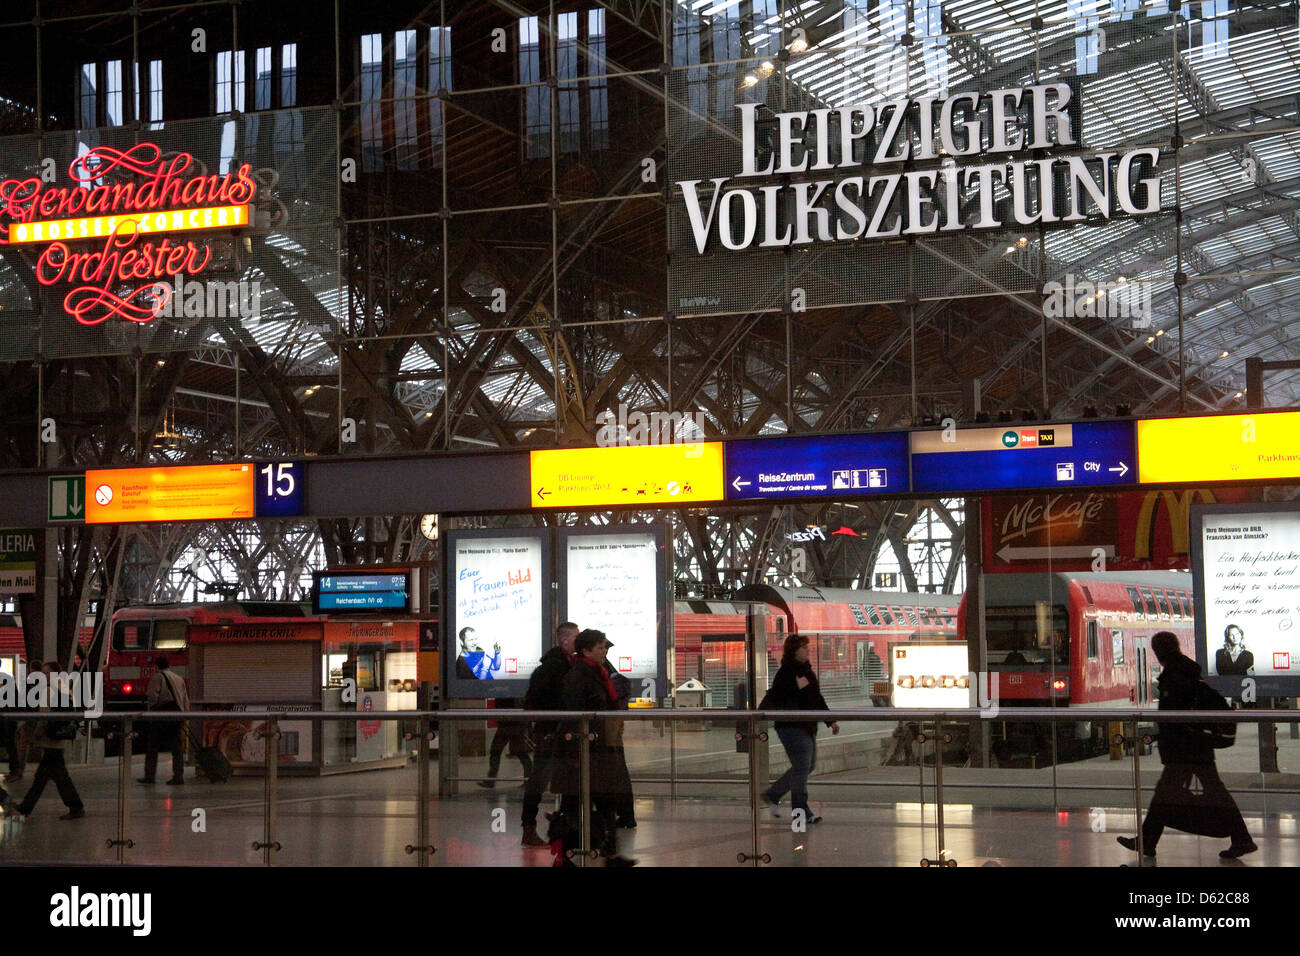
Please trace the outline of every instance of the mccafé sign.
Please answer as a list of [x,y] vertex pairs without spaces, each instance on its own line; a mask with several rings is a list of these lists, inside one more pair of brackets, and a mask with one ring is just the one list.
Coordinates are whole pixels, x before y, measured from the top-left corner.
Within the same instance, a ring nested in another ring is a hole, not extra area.
[[58,187],[37,178],[0,180],[0,241],[12,247],[40,249],[35,265],[36,280],[43,286],[69,287],[63,301],[65,311],[83,325],[94,326],[115,317],[138,323],[149,322],[164,309],[172,295],[171,281],[202,274],[210,263],[211,247],[203,240],[175,238],[176,233],[198,233],[247,226],[252,218],[256,186],[247,163],[227,175],[185,175],[195,160],[186,152],[165,156],[154,143],[140,143],[124,151],[102,145],[71,161],[67,170],[74,186]]
[[[1078,148],[1077,134],[1067,109],[1073,90],[1065,82],[939,97],[890,100],[877,106],[861,105],[778,113],[760,128],[757,104],[741,104],[741,170],[732,176],[679,182],[695,246],[700,254],[719,243],[729,250],[955,232],[1083,221],[1086,217],[1084,198],[1092,199],[1098,215],[1109,220],[1117,211],[1134,216],[1158,212],[1160,203],[1159,148],[1046,156],[1036,151]],[[1011,219],[999,218],[996,202],[1002,189],[1011,198]],[[1003,155],[1029,155],[1025,158],[956,165],[960,160]],[[751,180],[796,175],[800,180],[758,185]],[[931,168],[912,167],[933,160]]]

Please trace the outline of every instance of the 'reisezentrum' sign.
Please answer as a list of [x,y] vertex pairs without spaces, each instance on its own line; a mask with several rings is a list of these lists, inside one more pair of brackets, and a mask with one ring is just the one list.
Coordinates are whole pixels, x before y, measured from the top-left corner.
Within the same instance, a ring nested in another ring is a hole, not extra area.
[[[890,100],[875,107],[864,104],[779,113],[760,123],[758,104],[741,104],[741,170],[730,177],[678,181],[696,250],[700,255],[719,244],[729,250],[955,232],[1083,221],[1090,215],[1108,219],[1119,213],[1135,216],[1156,213],[1160,204],[1159,148],[1148,147],[1122,151],[1081,152],[1070,105],[1073,90],[1066,82],[996,90],[982,96],[973,92]],[[977,161],[1014,153],[1024,158]],[[1010,197],[1009,210],[998,201]]]

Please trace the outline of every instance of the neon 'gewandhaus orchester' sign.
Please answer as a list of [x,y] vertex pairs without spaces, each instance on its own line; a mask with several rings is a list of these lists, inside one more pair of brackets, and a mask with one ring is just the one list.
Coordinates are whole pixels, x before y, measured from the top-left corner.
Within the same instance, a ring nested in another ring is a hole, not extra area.
[[[778,113],[760,129],[757,104],[738,104],[741,117],[741,170],[731,177],[678,181],[695,247],[701,255],[718,242],[728,250],[906,236],[1084,221],[1091,215],[1107,219],[1118,213],[1136,216],[1160,211],[1159,149],[1155,147],[1078,154],[1078,136],[1067,107],[1074,91],[1065,82],[994,90],[982,97],[975,92],[891,100],[874,107],[866,104]],[[1028,152],[1029,158],[957,165],[964,158]]]
[[42,286],[70,286],[62,302],[67,313],[83,325],[97,325],[115,317],[137,323],[149,322],[163,310],[172,295],[169,280],[202,274],[211,261],[212,249],[206,242],[174,238],[173,234],[223,230],[249,225],[257,186],[247,163],[224,175],[184,175],[194,162],[191,153],[164,154],[156,144],[144,142],[123,151],[101,145],[74,159],[67,168],[73,186],[55,186],[37,178],[0,180],[0,241],[12,247],[42,248],[34,266],[36,279]]

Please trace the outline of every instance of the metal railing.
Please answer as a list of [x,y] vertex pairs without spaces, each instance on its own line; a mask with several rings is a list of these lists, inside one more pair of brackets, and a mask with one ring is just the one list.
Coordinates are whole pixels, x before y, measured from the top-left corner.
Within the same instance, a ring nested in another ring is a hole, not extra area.
[[[750,845],[736,855],[739,862],[759,865],[771,862],[771,855],[763,851],[760,824],[766,773],[767,726],[776,722],[894,722],[920,725],[919,743],[933,742],[932,765],[919,758],[921,792],[934,790],[937,859],[922,859],[922,865],[956,864],[945,851],[944,745],[954,743],[953,730],[1009,722],[1058,725],[1088,720],[1123,724],[1121,744],[1131,753],[1132,783],[1120,788],[1113,784],[1058,785],[1053,771],[1051,783],[948,782],[948,788],[1052,790],[1055,805],[1057,790],[1122,790],[1131,792],[1138,821],[1143,811],[1141,761],[1151,736],[1140,734],[1144,725],[1189,723],[1286,724],[1297,721],[1295,710],[1212,711],[1163,711],[1080,707],[1071,709],[999,708],[994,716],[976,709],[923,710],[886,708],[840,709],[819,712],[783,711],[653,709],[624,711],[503,711],[486,714],[483,710],[341,712],[309,710],[110,712],[97,719],[109,726],[108,737],[119,740],[116,833],[105,841],[119,863],[128,863],[133,849],[131,766],[142,724],[183,721],[252,720],[265,725],[257,735],[266,742],[263,772],[263,836],[251,844],[268,866],[284,848],[278,839],[279,779],[278,741],[282,721],[401,721],[415,726],[404,738],[415,746],[417,773],[415,842],[405,848],[419,866],[427,866],[437,850],[431,841],[429,818],[434,801],[429,782],[432,743],[440,726],[508,719],[512,722],[546,721],[559,724],[569,760],[576,746],[580,844],[569,853],[578,866],[598,857],[598,848],[592,846],[592,747],[599,738],[592,730],[593,722],[613,717],[626,722],[723,722],[745,728],[734,735],[749,757],[746,778],[750,816]],[[90,723],[74,712],[38,713],[0,712],[0,718],[13,722],[78,720],[85,735]],[[836,786],[899,786],[891,781],[841,781]],[[1261,789],[1257,792],[1300,794],[1300,789]],[[677,794],[675,767],[671,797]],[[932,781],[926,782],[926,769],[932,771]]]

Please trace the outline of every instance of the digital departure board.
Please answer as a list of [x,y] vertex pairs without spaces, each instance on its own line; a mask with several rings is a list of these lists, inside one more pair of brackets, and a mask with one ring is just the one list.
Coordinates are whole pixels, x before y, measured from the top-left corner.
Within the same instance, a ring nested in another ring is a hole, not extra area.
[[299,462],[236,462],[223,464],[87,470],[86,475],[86,523],[120,523],[289,517],[304,514],[304,480]]
[[909,489],[908,433],[881,433],[740,440],[729,441],[725,448],[725,492],[728,500],[849,496],[906,493]]
[[1037,488],[1066,490],[1081,487],[1133,485],[1137,482],[1134,427],[1130,420],[1063,424],[1027,424],[911,433],[912,492],[921,493],[970,491],[975,492]]
[[406,612],[410,602],[410,573],[405,571],[360,572],[350,571],[343,572],[318,571],[314,573],[313,602],[315,613]]

